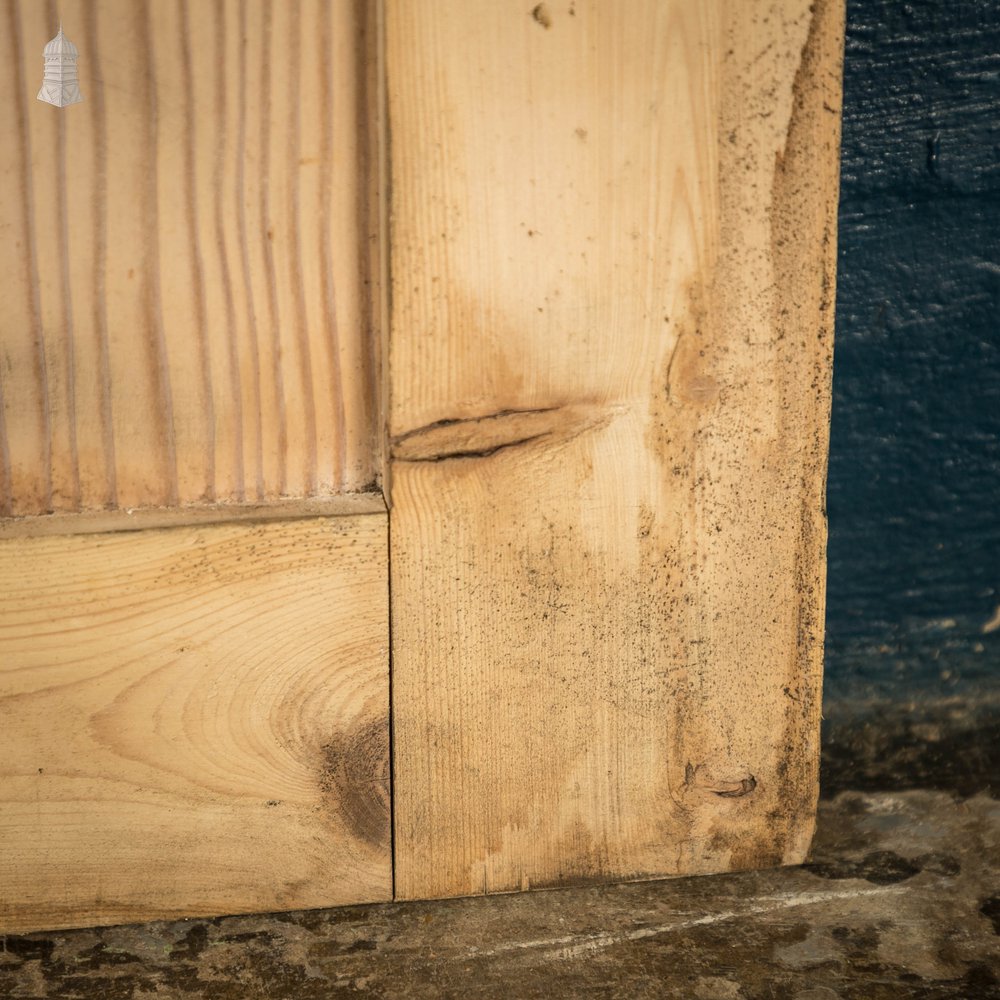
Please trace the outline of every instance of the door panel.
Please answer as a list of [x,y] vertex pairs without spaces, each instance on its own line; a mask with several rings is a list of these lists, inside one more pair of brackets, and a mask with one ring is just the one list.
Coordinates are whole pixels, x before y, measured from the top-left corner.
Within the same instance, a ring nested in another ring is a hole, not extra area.
[[[0,337],[5,365],[0,377],[0,514],[269,500],[371,489],[378,476],[374,348],[368,313],[368,217],[365,10],[359,3],[323,0],[51,0],[7,0],[0,9],[0,261]],[[56,31],[60,19],[75,48],[83,102],[60,109],[35,99],[43,76],[42,49]]]

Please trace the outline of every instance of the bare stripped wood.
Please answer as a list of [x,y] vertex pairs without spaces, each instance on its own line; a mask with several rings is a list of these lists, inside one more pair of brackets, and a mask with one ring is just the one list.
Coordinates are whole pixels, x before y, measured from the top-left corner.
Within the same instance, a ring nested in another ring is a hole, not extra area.
[[[360,490],[377,478],[374,443],[377,406],[368,300],[366,238],[370,233],[366,103],[367,5],[349,0],[1,0],[0,19],[0,318],[0,515],[311,496]],[[61,20],[76,47],[83,103],[62,109],[37,101],[44,47]]]
[[569,0],[531,5],[504,0],[386,1],[385,28],[391,167],[390,402],[396,884],[400,897],[490,892],[592,879],[705,872],[802,861],[812,834],[817,785],[825,549],[823,498],[829,415],[843,5],[841,0],[712,0]]
[[200,505],[172,508],[144,508],[120,511],[92,511],[77,513],[61,513],[0,520],[0,539],[36,537],[46,535],[91,534],[125,531],[140,531],[159,528],[238,523],[259,523],[272,521],[365,514],[380,514],[386,512],[382,493],[353,493],[319,498],[293,500],[264,504]]
[[390,898],[391,894],[388,764],[387,518],[379,514],[0,541],[0,868],[0,931],[11,932],[169,917],[308,907]]

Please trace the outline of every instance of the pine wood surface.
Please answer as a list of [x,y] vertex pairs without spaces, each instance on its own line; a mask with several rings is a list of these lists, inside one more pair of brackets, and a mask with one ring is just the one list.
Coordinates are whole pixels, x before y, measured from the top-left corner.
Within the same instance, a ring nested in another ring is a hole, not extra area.
[[160,918],[302,908],[389,899],[392,891],[388,773],[388,657],[386,513],[371,514],[0,540],[0,839],[0,933]]
[[533,6],[505,0],[386,1],[385,20],[391,206],[389,372],[396,886],[402,898],[490,892],[586,880],[716,871],[801,861],[811,839],[817,791],[825,546],[824,485],[830,399],[843,4],[839,1],[565,0]]
[[152,529],[203,525],[264,523],[273,521],[369,514],[383,514],[386,510],[382,493],[351,493],[327,497],[258,504],[206,504],[169,508],[141,508],[128,510],[67,513],[0,519],[0,539],[25,538],[44,536],[142,531]]
[[[367,5],[347,0],[3,0],[0,9],[0,300],[0,515],[213,502],[256,502],[361,490],[377,479],[374,351],[367,306],[369,206],[366,91]],[[61,20],[76,48],[83,103],[60,109],[35,100],[43,71],[42,50]]]

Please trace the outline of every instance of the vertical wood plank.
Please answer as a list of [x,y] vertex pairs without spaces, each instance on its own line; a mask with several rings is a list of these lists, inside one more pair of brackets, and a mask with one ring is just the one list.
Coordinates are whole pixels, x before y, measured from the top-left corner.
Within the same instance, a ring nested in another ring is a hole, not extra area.
[[[367,102],[366,39],[375,11],[353,0],[205,0],[97,0],[3,0],[0,55],[6,99],[0,109],[0,233],[0,394],[0,513],[11,514],[320,496],[370,488],[376,480],[374,347],[362,265],[370,194],[364,168]],[[83,103],[60,110],[35,100],[42,73],[42,49],[61,19],[77,47]]]
[[386,31],[391,171],[390,441],[397,893],[405,897],[491,892],[589,879],[714,871],[801,861],[811,837],[817,788],[825,536],[823,499],[829,407],[843,4],[838,0],[573,2],[530,5],[489,0],[441,0],[425,6],[387,0]]

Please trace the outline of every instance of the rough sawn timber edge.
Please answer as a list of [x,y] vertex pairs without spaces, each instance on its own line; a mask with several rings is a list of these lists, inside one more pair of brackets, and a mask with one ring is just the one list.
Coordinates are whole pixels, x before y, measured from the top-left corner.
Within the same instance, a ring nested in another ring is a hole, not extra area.
[[400,898],[456,895],[605,879],[720,871],[802,861],[811,839],[817,794],[826,533],[824,491],[830,403],[843,6],[841,0],[709,4],[578,2],[564,6],[446,0],[418,9],[390,0],[385,4],[390,210],[389,404],[396,891]]

